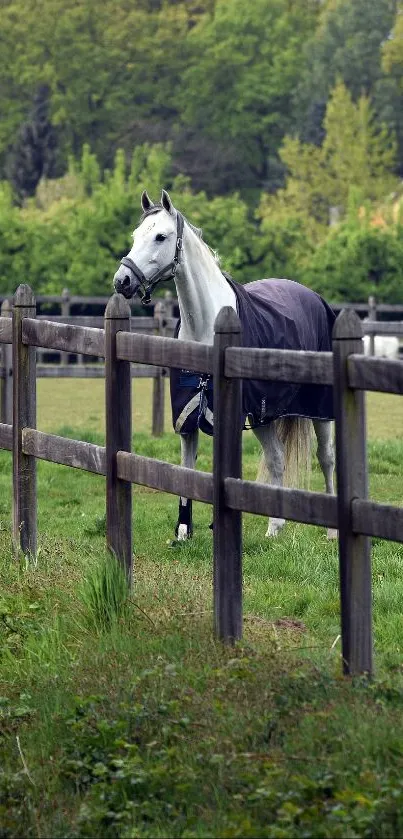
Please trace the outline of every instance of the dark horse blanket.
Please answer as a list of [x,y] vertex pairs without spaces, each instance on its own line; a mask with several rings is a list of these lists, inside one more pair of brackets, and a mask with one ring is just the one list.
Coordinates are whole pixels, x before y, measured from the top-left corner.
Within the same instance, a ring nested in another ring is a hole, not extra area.
[[[271,279],[252,282],[244,286],[236,283],[226,277],[236,295],[238,312],[242,325],[242,342],[244,347],[270,348],[312,351],[331,351],[331,338],[335,315],[329,305],[317,294],[304,286],[289,280]],[[319,385],[303,385],[257,380],[244,380],[242,392],[243,422],[247,419],[251,428],[262,425],[284,416],[298,416],[329,420],[333,418],[332,387]],[[191,371],[172,369],[170,378],[173,424],[176,431],[185,434],[199,428],[207,434],[213,434],[213,390],[211,377]],[[178,323],[176,334],[180,331]]]

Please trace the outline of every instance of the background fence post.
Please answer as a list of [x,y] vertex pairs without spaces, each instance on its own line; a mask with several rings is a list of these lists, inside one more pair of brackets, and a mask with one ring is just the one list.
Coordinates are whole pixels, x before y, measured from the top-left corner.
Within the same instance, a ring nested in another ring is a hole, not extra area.
[[[70,291],[65,287],[62,291],[61,300],[61,316],[64,318],[70,316]],[[69,356],[68,352],[61,352],[60,357],[60,361],[62,365],[67,365],[69,360]]]
[[242,474],[241,379],[228,379],[224,375],[225,348],[241,344],[241,326],[238,316],[231,307],[223,307],[215,320],[213,376],[214,389],[213,486],[214,505],[213,510],[214,571],[214,623],[216,635],[223,641],[232,642],[242,637],[242,519],[241,512],[228,509],[225,504],[224,482],[226,477],[240,478]]
[[[370,295],[368,298],[368,321],[377,321],[377,315],[376,300],[374,296]],[[375,334],[371,334],[369,342],[369,354],[374,357],[375,354]]]
[[118,360],[116,356],[116,334],[120,331],[130,331],[130,306],[122,295],[115,294],[110,298],[105,311],[105,387],[106,409],[106,534],[107,546],[116,556],[124,567],[130,584],[132,579],[132,531],[131,522],[132,504],[131,483],[117,478],[117,451],[131,451],[131,379],[130,362]]
[[36,306],[34,294],[28,285],[23,284],[18,287],[14,297],[13,320],[13,538],[16,555],[21,550],[24,555],[36,556],[37,544],[37,509],[36,486],[36,461],[35,457],[24,454],[22,450],[22,430],[27,427],[36,428],[36,349],[22,343],[22,320],[27,317],[33,318],[36,314]]
[[[159,436],[163,434],[164,430],[165,385],[165,380],[162,368],[157,368],[157,374],[153,379],[152,419],[152,436]],[[156,334],[160,336],[164,336],[166,331],[166,307],[165,302],[161,300],[156,302],[154,309],[154,316],[158,323],[156,330]]]
[[171,290],[167,289],[164,294],[165,314],[165,318],[172,318],[173,314],[174,304],[172,292]]
[[[12,358],[12,344],[2,344],[2,351],[3,364],[4,372],[4,376],[1,380],[1,422],[8,424],[12,424],[13,420],[13,381]],[[6,299],[3,302],[1,308],[1,317],[12,317],[12,307],[10,301]]]
[[365,395],[362,391],[350,389],[348,385],[347,359],[350,353],[363,353],[362,329],[360,319],[353,310],[343,310],[337,319],[333,331],[334,391],[336,430],[336,457],[338,500],[339,544],[342,644],[343,666],[345,674],[372,674],[372,614],[371,591],[371,550],[369,537],[355,534],[352,529],[352,501],[356,498],[367,498],[368,484],[366,444]]

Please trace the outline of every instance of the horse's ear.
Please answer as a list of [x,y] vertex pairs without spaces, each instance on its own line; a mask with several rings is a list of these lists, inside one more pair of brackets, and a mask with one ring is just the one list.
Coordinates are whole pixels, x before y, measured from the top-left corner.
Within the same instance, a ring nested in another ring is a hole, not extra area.
[[164,208],[168,213],[172,214],[173,212],[173,206],[172,202],[168,193],[163,189],[161,195],[161,203]]
[[149,197],[146,190],[145,189],[142,193],[141,198],[141,206],[144,212],[146,212],[151,209],[154,205],[154,204]]

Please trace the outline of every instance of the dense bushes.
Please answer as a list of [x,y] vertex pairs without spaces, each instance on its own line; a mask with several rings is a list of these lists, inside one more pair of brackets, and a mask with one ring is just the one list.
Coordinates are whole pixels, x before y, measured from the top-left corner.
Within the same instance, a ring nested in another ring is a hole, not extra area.
[[0,293],[12,294],[19,282],[29,282],[36,293],[59,293],[66,286],[75,294],[108,294],[111,290],[111,280],[121,256],[129,250],[131,233],[139,218],[141,190],[146,187],[155,201],[159,198],[161,184],[168,185],[174,202],[192,222],[203,229],[205,239],[220,255],[223,268],[231,272],[238,281],[244,282],[263,277],[288,277],[308,285],[332,300],[365,300],[370,292],[383,302],[401,302],[403,271],[403,227],[398,223],[376,228],[371,221],[371,214],[360,212],[356,201],[345,220],[332,228],[313,226],[308,215],[263,196],[259,211],[255,216],[238,194],[208,198],[204,192],[193,193],[186,178],[172,175],[170,149],[164,145],[146,146],[136,148],[129,168],[122,152],[117,153],[113,170],[102,174],[95,156],[85,146],[79,163],[71,161],[67,174],[61,179],[41,183],[34,198],[21,208],[14,206],[8,184],[0,186]]
[[400,303],[403,296],[403,227],[399,225],[392,229],[385,229],[358,222],[345,222],[336,227],[317,248],[304,274],[304,283],[334,300],[366,300],[369,294],[375,295],[378,301]]

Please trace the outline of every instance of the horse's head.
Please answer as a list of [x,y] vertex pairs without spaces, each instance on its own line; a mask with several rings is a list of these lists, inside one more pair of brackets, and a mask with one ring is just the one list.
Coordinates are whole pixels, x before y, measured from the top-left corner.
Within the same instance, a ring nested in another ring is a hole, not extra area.
[[174,208],[167,192],[162,190],[161,203],[155,204],[151,201],[145,190],[141,197],[141,203],[143,214],[140,224],[133,233],[133,245],[129,253],[123,258],[114,278],[114,286],[116,291],[122,294],[128,299],[139,293],[144,304],[150,302],[150,295],[155,286],[161,281],[173,278],[180,260],[182,245],[183,217]]

